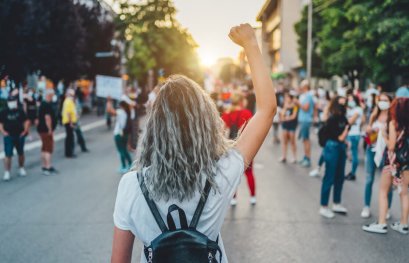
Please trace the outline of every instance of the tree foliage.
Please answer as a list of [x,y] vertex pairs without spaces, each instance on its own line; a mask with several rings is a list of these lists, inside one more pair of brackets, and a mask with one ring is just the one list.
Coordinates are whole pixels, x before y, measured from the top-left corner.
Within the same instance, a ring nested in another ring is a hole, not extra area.
[[0,34],[3,38],[0,42],[0,65],[2,69],[1,75],[8,75],[16,81],[22,81],[27,74],[39,71],[56,82],[62,79],[70,81],[84,75],[94,76],[99,64],[94,60],[95,52],[108,49],[114,32],[113,23],[109,24],[104,18],[98,1],[92,0],[92,5],[77,1],[67,0],[0,0]]
[[[314,20],[313,33],[315,46],[313,57],[313,76],[319,76],[323,73],[333,75],[347,76],[351,80],[360,79],[362,84],[364,78],[368,78],[389,88],[395,84],[395,77],[399,76],[408,77],[409,71],[409,52],[407,48],[409,42],[409,0],[400,1],[360,0],[335,1],[331,0],[314,0]],[[306,48],[307,13],[304,9],[301,21],[295,25],[299,40],[300,57],[305,66]]]
[[127,68],[130,75],[141,82],[145,81],[147,71],[153,69],[156,73],[159,69],[163,69],[166,75],[177,74],[184,74],[198,81],[202,78],[197,55],[195,50],[197,46],[189,32],[180,25],[175,18],[176,10],[172,0],[149,0],[142,3],[129,3],[129,1],[120,0],[116,2],[120,7],[120,12],[117,18],[116,24],[122,38],[126,40],[128,52],[128,59]]

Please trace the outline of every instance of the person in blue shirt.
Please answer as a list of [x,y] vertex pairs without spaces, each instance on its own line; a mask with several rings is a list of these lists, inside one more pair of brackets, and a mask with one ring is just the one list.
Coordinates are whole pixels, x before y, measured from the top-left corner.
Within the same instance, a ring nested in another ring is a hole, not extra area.
[[300,93],[299,100],[296,102],[299,108],[298,121],[300,129],[299,130],[299,134],[298,138],[303,141],[304,149],[304,156],[300,163],[303,167],[311,167],[311,144],[309,136],[310,136],[310,128],[312,124],[313,120],[314,110],[314,103],[313,96],[310,91],[309,81],[305,80],[301,82],[299,90]]
[[399,88],[396,92],[396,97],[399,98],[409,98],[409,84],[406,84]]

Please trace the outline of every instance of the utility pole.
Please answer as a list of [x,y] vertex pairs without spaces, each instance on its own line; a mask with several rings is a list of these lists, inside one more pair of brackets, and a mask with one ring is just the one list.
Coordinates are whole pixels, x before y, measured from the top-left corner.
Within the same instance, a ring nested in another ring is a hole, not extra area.
[[307,43],[307,79],[311,86],[312,66],[312,53],[313,49],[312,36],[313,24],[312,26],[313,12],[313,0],[309,0],[308,7],[308,24]]

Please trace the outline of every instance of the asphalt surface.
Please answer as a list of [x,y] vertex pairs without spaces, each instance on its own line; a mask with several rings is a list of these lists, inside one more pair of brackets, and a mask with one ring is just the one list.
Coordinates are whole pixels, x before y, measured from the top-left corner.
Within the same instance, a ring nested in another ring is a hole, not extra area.
[[[360,218],[363,201],[364,177],[362,163],[359,168],[357,182],[345,182],[343,197],[345,206],[350,210],[348,216],[338,216],[332,220],[321,218],[318,213],[319,203],[320,179],[308,177],[308,170],[298,166],[278,163],[280,155],[280,146],[272,143],[269,136],[256,159],[255,164],[258,204],[254,207],[250,206],[247,186],[244,176],[238,192],[238,205],[228,212],[222,232],[229,262],[405,262],[409,262],[409,237],[391,231],[386,235],[367,234],[360,229],[362,225],[375,219],[364,220]],[[57,142],[54,164],[61,174],[53,176],[42,176],[40,170],[39,148],[27,151],[27,170],[30,175],[25,178],[18,178],[14,172],[12,182],[0,182],[0,263],[39,262],[43,263],[60,262],[109,262],[111,251],[113,222],[112,217],[117,187],[120,177],[117,173],[119,163],[114,146],[112,132],[101,126],[84,132],[91,152],[86,154],[78,153],[77,159],[64,159],[63,154],[63,141]],[[394,193],[392,219],[397,220],[399,213],[398,193]],[[378,180],[374,185],[372,211],[376,214]],[[141,244],[136,241],[133,262],[138,262]],[[313,154],[317,160],[320,149],[314,147]],[[2,176],[3,166],[0,170]]]

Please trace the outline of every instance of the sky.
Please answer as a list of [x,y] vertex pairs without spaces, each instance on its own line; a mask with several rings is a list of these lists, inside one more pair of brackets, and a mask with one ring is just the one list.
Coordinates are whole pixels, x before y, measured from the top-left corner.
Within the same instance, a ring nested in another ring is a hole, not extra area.
[[240,48],[229,40],[228,35],[231,27],[243,23],[249,23],[255,26],[259,24],[256,21],[256,17],[266,0],[174,0],[176,8],[178,9],[177,18],[184,28],[185,26],[199,45],[198,53],[203,64],[210,65],[216,61],[219,57],[228,57],[237,58]]

